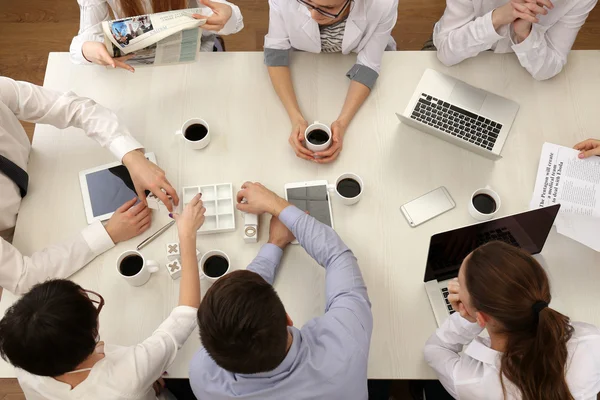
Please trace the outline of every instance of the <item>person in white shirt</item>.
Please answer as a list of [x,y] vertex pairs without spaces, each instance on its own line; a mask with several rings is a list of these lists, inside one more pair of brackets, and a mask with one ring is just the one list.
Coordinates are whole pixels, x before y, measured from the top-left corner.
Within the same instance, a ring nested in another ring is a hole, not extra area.
[[181,250],[182,270],[179,299],[179,304],[149,338],[137,345],[128,347],[99,343],[99,317],[104,301],[101,295],[84,289],[69,280],[51,280],[36,286],[8,309],[0,324],[0,355],[16,367],[16,374],[27,400],[61,400],[74,399],[97,400],[154,400],[158,397],[153,386],[161,377],[196,326],[196,313],[200,303],[200,289],[198,265],[196,253],[196,231],[203,225],[205,210],[199,193],[185,208],[181,215],[174,214],[177,224]]
[[[80,97],[71,92],[61,93],[24,82],[18,82],[6,77],[0,77],[0,287],[17,294],[25,293],[35,284],[51,277],[68,277],[118,242],[127,240],[149,229],[151,214],[145,203],[145,189],[152,190],[172,211],[172,206],[167,197],[167,193],[172,196],[175,203],[179,202],[176,192],[167,180],[163,171],[144,157],[142,147],[119,121],[114,113],[87,98]],[[36,252],[28,257],[22,255],[19,250],[10,244],[20,206],[26,187],[21,187],[16,183],[21,179],[20,186],[28,186],[27,167],[31,145],[19,120],[50,124],[60,128],[71,126],[83,129],[88,136],[93,138],[101,145],[108,148],[127,167],[142,203],[135,205],[136,200],[132,199],[117,211],[105,226],[97,222],[85,228],[71,240],[59,245],[51,246]],[[8,163],[16,174],[13,178],[8,176]]]
[[596,139],[588,139],[575,145],[573,148],[580,151],[578,157],[582,159],[594,156],[600,156],[600,140]]
[[[542,267],[529,253],[503,242],[491,242],[478,248],[465,258],[459,272],[458,279],[450,282],[448,299],[456,310],[428,340],[424,350],[425,359],[435,371],[445,389],[456,399],[521,400],[595,400],[600,388],[600,328],[581,322],[571,322],[569,318],[549,307],[551,296],[548,276]],[[489,338],[478,337],[484,328],[488,330]]]
[[567,62],[567,57],[572,47],[580,28],[585,22],[589,13],[596,4],[598,0],[447,0],[447,6],[442,17],[435,25],[433,39],[439,60],[447,66],[452,66],[483,51],[491,50],[497,53],[515,52],[521,65],[537,80],[543,80],[551,78],[558,74]]
[[[274,88],[288,114],[292,127],[289,142],[298,157],[318,163],[330,163],[338,157],[342,149],[344,136],[350,123],[372,90],[379,75],[384,50],[396,50],[396,44],[391,34],[397,18],[398,0],[269,0],[269,29],[264,42],[264,51],[265,61]],[[352,52],[358,53],[356,64],[345,74],[351,81],[343,107],[336,121],[331,124],[333,138],[331,147],[326,151],[314,153],[304,146],[304,133],[308,125],[298,104],[291,78],[290,67],[290,53],[292,49],[314,53],[339,52],[346,55]]]
[[125,62],[130,56],[112,59],[104,45],[104,36],[101,26],[101,22],[111,20],[110,10],[116,19],[120,19],[135,16],[181,9],[203,7],[202,15],[194,13],[193,17],[197,19],[206,19],[206,23],[202,26],[203,30],[200,51],[212,51],[216,38],[216,34],[223,35],[235,34],[243,29],[243,18],[238,6],[223,0],[86,0],[77,0],[80,8],[80,28],[77,36],[73,38],[70,48],[71,61],[76,64],[97,64],[114,68],[122,68],[134,73],[134,68]]

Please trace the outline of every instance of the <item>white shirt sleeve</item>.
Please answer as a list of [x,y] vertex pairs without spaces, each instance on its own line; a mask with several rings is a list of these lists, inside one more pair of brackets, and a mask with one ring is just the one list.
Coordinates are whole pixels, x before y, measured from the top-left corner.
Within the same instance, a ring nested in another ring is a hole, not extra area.
[[579,31],[585,22],[591,10],[595,7],[597,0],[578,1],[572,9],[545,32],[541,28],[539,24],[533,24],[530,34],[523,42],[516,44],[512,33],[510,36],[513,50],[517,56],[522,66],[537,80],[543,80],[551,78],[559,73],[567,62],[567,58]]
[[379,23],[375,31],[366,44],[357,55],[357,64],[362,65],[369,68],[378,74],[380,71],[383,54],[389,42],[392,29],[393,29],[396,24],[398,12],[398,0],[394,0],[391,8],[385,16]]
[[501,29],[502,36],[494,29],[492,22],[492,11],[482,16],[476,16],[472,0],[447,0],[447,6],[441,19],[434,26],[433,40],[437,50],[437,55],[440,61],[447,66],[452,66],[468,58],[473,57],[481,52],[489,49],[508,34],[508,28]]
[[67,278],[88,263],[95,257],[113,247],[113,242],[101,223],[97,221],[83,230],[71,240],[59,245],[50,246],[34,253],[29,257],[24,256],[12,245],[0,238],[0,286],[16,294],[23,294],[30,290],[32,286],[51,278]]
[[80,11],[80,26],[78,34],[72,40],[70,48],[70,57],[72,62],[76,64],[90,64],[92,63],[85,59],[82,53],[82,46],[84,42],[91,41],[104,42],[104,36],[101,27],[101,22],[106,21],[110,19],[109,6],[106,0],[77,0]]
[[117,116],[110,110],[96,103],[91,99],[78,96],[72,92],[62,93],[51,90],[25,82],[20,82],[4,77],[0,77],[0,101],[10,108],[18,119],[35,123],[43,123],[52,125],[58,128],[75,127],[83,129],[86,135],[94,139],[102,146],[108,148],[120,162],[125,154],[133,150],[143,148],[143,146],[133,138],[126,127],[119,123]]
[[454,381],[454,373],[455,367],[460,360],[460,354],[464,345],[468,344],[472,341],[484,330],[475,323],[472,323],[463,318],[456,312],[450,316],[434,334],[427,340],[424,350],[425,361],[433,368],[442,384],[451,396],[455,398],[457,397]]
[[122,359],[118,366],[123,369],[123,376],[135,376],[136,381],[132,382],[132,387],[137,387],[140,392],[148,389],[174,361],[178,351],[183,345],[196,327],[196,321],[197,309],[189,306],[179,306],[174,308],[169,316],[157,329],[152,335],[141,343],[133,347],[132,351],[128,353],[126,358]]

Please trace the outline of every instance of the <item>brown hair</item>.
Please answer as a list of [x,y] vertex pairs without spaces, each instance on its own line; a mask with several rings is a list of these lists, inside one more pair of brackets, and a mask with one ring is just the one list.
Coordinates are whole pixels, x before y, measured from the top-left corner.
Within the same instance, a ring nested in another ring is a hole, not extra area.
[[287,353],[288,332],[287,327],[287,316],[283,305],[274,288],[259,275],[248,270],[238,270],[224,276],[214,283],[205,295],[197,314],[201,341],[205,349],[216,364],[230,372],[247,374],[271,371],[281,364]]
[[176,10],[184,9],[188,8],[187,0],[151,0],[151,10],[146,10],[142,4],[145,0],[117,0],[122,14],[120,17],[123,18],[136,16],[146,14],[150,12],[155,13]]
[[466,261],[465,280],[467,290],[471,298],[471,303],[474,308],[490,316],[500,323],[502,331],[507,337],[506,347],[501,362],[500,377],[504,394],[506,394],[503,376],[513,383],[521,392],[523,400],[574,400],[565,380],[565,368],[568,355],[567,344],[573,333],[569,318],[550,308],[546,307],[536,312],[534,303],[545,305],[551,302],[550,286],[547,275],[541,266],[532,256],[518,248],[501,242],[491,242],[476,249]]

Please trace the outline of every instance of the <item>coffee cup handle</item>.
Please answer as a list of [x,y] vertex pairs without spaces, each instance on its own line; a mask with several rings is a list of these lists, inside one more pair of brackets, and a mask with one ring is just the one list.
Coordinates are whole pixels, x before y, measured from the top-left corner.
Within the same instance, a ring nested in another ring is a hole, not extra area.
[[327,188],[329,192],[333,192],[332,193],[336,191],[336,189],[335,185],[331,184],[327,184]]
[[182,131],[181,130],[177,130],[175,133],[176,136],[181,135],[182,135]]
[[146,263],[146,265],[150,273],[153,273],[158,272],[159,268],[159,263],[153,260],[147,260]]

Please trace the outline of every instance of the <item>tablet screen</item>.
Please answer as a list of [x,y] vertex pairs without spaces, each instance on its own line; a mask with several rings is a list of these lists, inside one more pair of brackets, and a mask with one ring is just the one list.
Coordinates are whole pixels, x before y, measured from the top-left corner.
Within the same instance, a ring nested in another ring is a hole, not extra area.
[[126,202],[137,196],[132,180],[127,169],[123,164],[117,166],[86,174],[86,179],[93,216],[95,218],[115,211]]
[[287,188],[287,200],[292,204],[301,210],[305,211],[319,221],[331,227],[332,225],[329,204],[329,193],[326,185],[319,186],[313,186],[293,188]]

